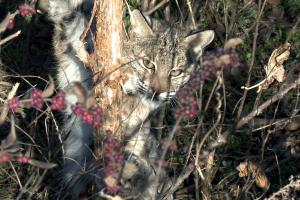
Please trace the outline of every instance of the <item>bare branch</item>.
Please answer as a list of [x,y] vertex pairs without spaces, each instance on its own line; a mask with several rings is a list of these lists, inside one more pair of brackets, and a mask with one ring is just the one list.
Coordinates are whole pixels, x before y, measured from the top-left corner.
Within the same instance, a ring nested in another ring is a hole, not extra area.
[[143,14],[147,16],[150,15],[157,10],[163,6],[170,1],[168,0],[164,0],[162,1],[152,8],[149,8],[151,9],[147,11],[143,13]]
[[[294,89],[300,85],[300,75],[294,82],[290,84],[284,89],[273,96],[255,109],[246,116],[241,118],[237,123],[236,127],[234,128],[238,129],[248,123],[256,116],[263,112],[264,110],[277,101],[283,98],[290,90]],[[227,142],[227,139],[232,130],[233,129],[229,129],[219,136],[217,142],[211,144],[210,147],[211,148],[215,148]]]
[[20,30],[16,32],[17,33],[12,34],[5,38],[1,40],[0,41],[0,46],[17,37],[20,35],[21,31]]
[[281,188],[276,192],[274,193],[268,198],[265,200],[270,200],[287,199],[297,199],[297,192],[295,191],[300,191],[300,176],[295,176],[297,177],[291,177],[290,179],[290,183]]

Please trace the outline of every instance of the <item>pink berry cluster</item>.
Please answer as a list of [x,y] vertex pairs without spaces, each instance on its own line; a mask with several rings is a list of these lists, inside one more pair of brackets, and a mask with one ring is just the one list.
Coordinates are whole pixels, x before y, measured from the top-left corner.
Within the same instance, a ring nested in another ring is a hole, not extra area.
[[182,89],[178,92],[177,97],[179,100],[180,105],[179,105],[173,109],[173,112],[175,116],[177,119],[181,116],[182,116],[188,119],[192,119],[195,118],[198,112],[198,104],[197,100],[193,95],[191,96],[192,93],[188,90],[186,90]]
[[24,156],[20,156],[18,159],[18,162],[21,164],[25,164],[29,163],[29,157],[22,155]]
[[[28,15],[34,14],[36,13],[36,9],[28,5],[24,4],[22,5],[20,5],[18,11],[19,9],[19,14],[23,17],[30,16]],[[11,30],[14,28],[15,24],[14,19],[15,21],[14,17],[14,16],[10,18],[8,23],[7,26],[8,29]]]
[[234,49],[224,50],[223,48],[219,48],[212,51],[206,52],[203,56],[203,60],[201,68],[196,70],[193,74],[190,80],[185,87],[184,87],[177,93],[177,97],[179,101],[179,105],[172,110],[176,118],[182,116],[188,119],[192,119],[196,117],[198,112],[198,102],[197,98],[193,95],[199,90],[201,85],[207,80],[211,79],[216,75],[218,70],[225,68],[234,67],[240,67],[240,60],[238,55]]
[[[117,180],[121,169],[124,157],[123,156],[121,153],[121,145],[119,141],[111,136],[108,136],[104,143],[104,155],[107,161],[107,165],[105,166],[104,171],[105,177],[112,176]],[[108,184],[106,188],[109,194],[110,193],[116,193],[119,191],[119,187],[117,185],[113,186],[108,186]]]
[[8,107],[12,110],[14,111],[15,110],[19,107],[21,103],[19,97],[16,97],[12,98],[12,99],[8,101]]
[[19,12],[22,17],[26,17],[27,15],[34,14],[36,13],[36,9],[35,9],[32,7],[28,5],[24,4],[22,5],[20,5],[19,8]]
[[54,97],[53,96],[51,101],[52,103],[50,107],[53,110],[58,110],[62,111],[66,109],[67,106],[65,102],[65,93],[63,91],[59,91]]
[[[62,111],[66,109],[67,106],[65,102],[65,94],[63,91],[59,91],[53,98],[52,96],[51,103],[52,103],[50,107],[53,110],[58,110]],[[42,96],[42,91],[38,89],[34,89],[31,94],[31,98],[30,105],[31,106],[35,108],[40,109],[43,107],[44,101],[43,97]],[[8,101],[7,103],[9,108],[14,111],[15,110],[19,107],[21,106],[22,100],[21,101],[19,97],[14,97],[14,98]]]
[[211,51],[206,52],[203,56],[203,61],[201,69],[202,79],[204,80],[208,80],[214,77],[217,73],[217,71],[222,69],[223,68],[235,68],[240,66],[241,64],[238,53],[233,49],[224,50],[223,48],[218,48],[218,49]]
[[3,154],[5,155],[0,156],[0,164],[3,163],[5,163],[11,160],[10,156]]
[[[42,109],[45,102],[50,101],[51,103],[50,107],[53,111],[55,110],[64,111],[67,107],[65,100],[65,92],[61,91],[58,91],[57,94],[50,99],[46,98],[44,99],[42,94],[44,93],[41,90],[37,89],[33,89],[32,94],[31,92],[30,106],[37,109]],[[74,114],[80,117],[83,122],[83,123],[92,125],[93,127],[98,128],[101,126],[102,118],[103,113],[101,108],[100,107],[95,105],[87,109],[82,103],[79,103],[72,105],[71,108]],[[14,111],[22,105],[22,103],[27,101],[29,100],[20,100],[19,97],[15,97],[7,102],[8,108]]]
[[3,163],[5,163],[9,161],[16,161],[20,163],[21,164],[28,164],[29,162],[29,157],[25,156],[26,155],[22,155],[18,157],[17,156],[17,160],[15,157],[12,157],[6,154],[5,154],[1,156],[0,157],[0,164]]
[[42,97],[42,91],[38,89],[34,89],[31,94],[31,100],[30,105],[35,108],[38,109],[42,109],[44,102],[44,101]]
[[82,103],[78,103],[76,104],[71,106],[71,108],[73,112],[75,115],[80,117],[83,123],[92,125],[93,127],[98,128],[101,126],[102,117],[102,113],[103,113],[101,108],[97,106],[94,106],[88,109],[85,108]]
[[187,119],[194,119],[196,116],[198,112],[198,102],[197,98],[195,98],[194,94],[199,90],[200,86],[203,82],[203,80],[201,76],[200,70],[196,70],[190,80],[185,87],[184,87],[177,92],[177,98],[179,102],[179,105],[173,109],[174,116],[178,119],[180,115]]

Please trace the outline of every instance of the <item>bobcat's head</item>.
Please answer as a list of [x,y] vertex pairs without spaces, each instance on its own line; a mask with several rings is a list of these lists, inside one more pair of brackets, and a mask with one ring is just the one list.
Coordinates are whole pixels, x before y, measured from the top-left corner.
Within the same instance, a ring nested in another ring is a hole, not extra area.
[[145,19],[138,10],[134,10],[131,17],[132,31],[132,36],[130,41],[124,45],[125,56],[132,61],[130,64],[133,69],[133,73],[127,82],[124,84],[123,89],[125,93],[142,95],[154,101],[165,101],[174,97],[177,91],[186,83],[187,83],[199,62],[201,56],[205,47],[210,44],[214,37],[214,32],[210,30],[195,33],[185,37],[184,33],[185,31],[174,28],[169,28],[163,31],[153,31],[147,23]]

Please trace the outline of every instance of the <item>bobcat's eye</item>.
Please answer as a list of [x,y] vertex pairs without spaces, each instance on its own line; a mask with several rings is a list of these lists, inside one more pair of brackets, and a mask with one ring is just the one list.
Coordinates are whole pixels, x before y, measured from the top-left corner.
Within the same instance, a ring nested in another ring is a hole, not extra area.
[[143,65],[148,69],[155,70],[155,66],[154,63],[147,59],[143,59]]
[[179,69],[175,70],[170,71],[170,76],[171,76],[175,77],[181,75],[183,72],[183,70]]

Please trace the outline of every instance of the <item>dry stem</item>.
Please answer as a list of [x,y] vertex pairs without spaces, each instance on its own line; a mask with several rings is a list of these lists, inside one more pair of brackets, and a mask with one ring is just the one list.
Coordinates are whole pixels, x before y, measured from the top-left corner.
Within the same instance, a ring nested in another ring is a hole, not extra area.
[[1,46],[11,40],[19,36],[21,32],[20,30],[16,32],[17,33],[12,34],[5,38],[1,40],[0,41],[0,46]]
[[[247,115],[246,116],[241,118],[237,123],[236,127],[234,128],[238,129],[250,122],[253,118],[261,113],[268,107],[272,104],[281,99],[291,90],[296,88],[296,87],[300,85],[300,74],[299,76],[294,82],[290,84],[284,89],[273,96],[255,109]],[[225,143],[226,143],[228,135],[231,133],[232,129],[226,130],[223,134],[218,137],[218,141],[217,142],[210,145],[210,148],[215,148]]]

